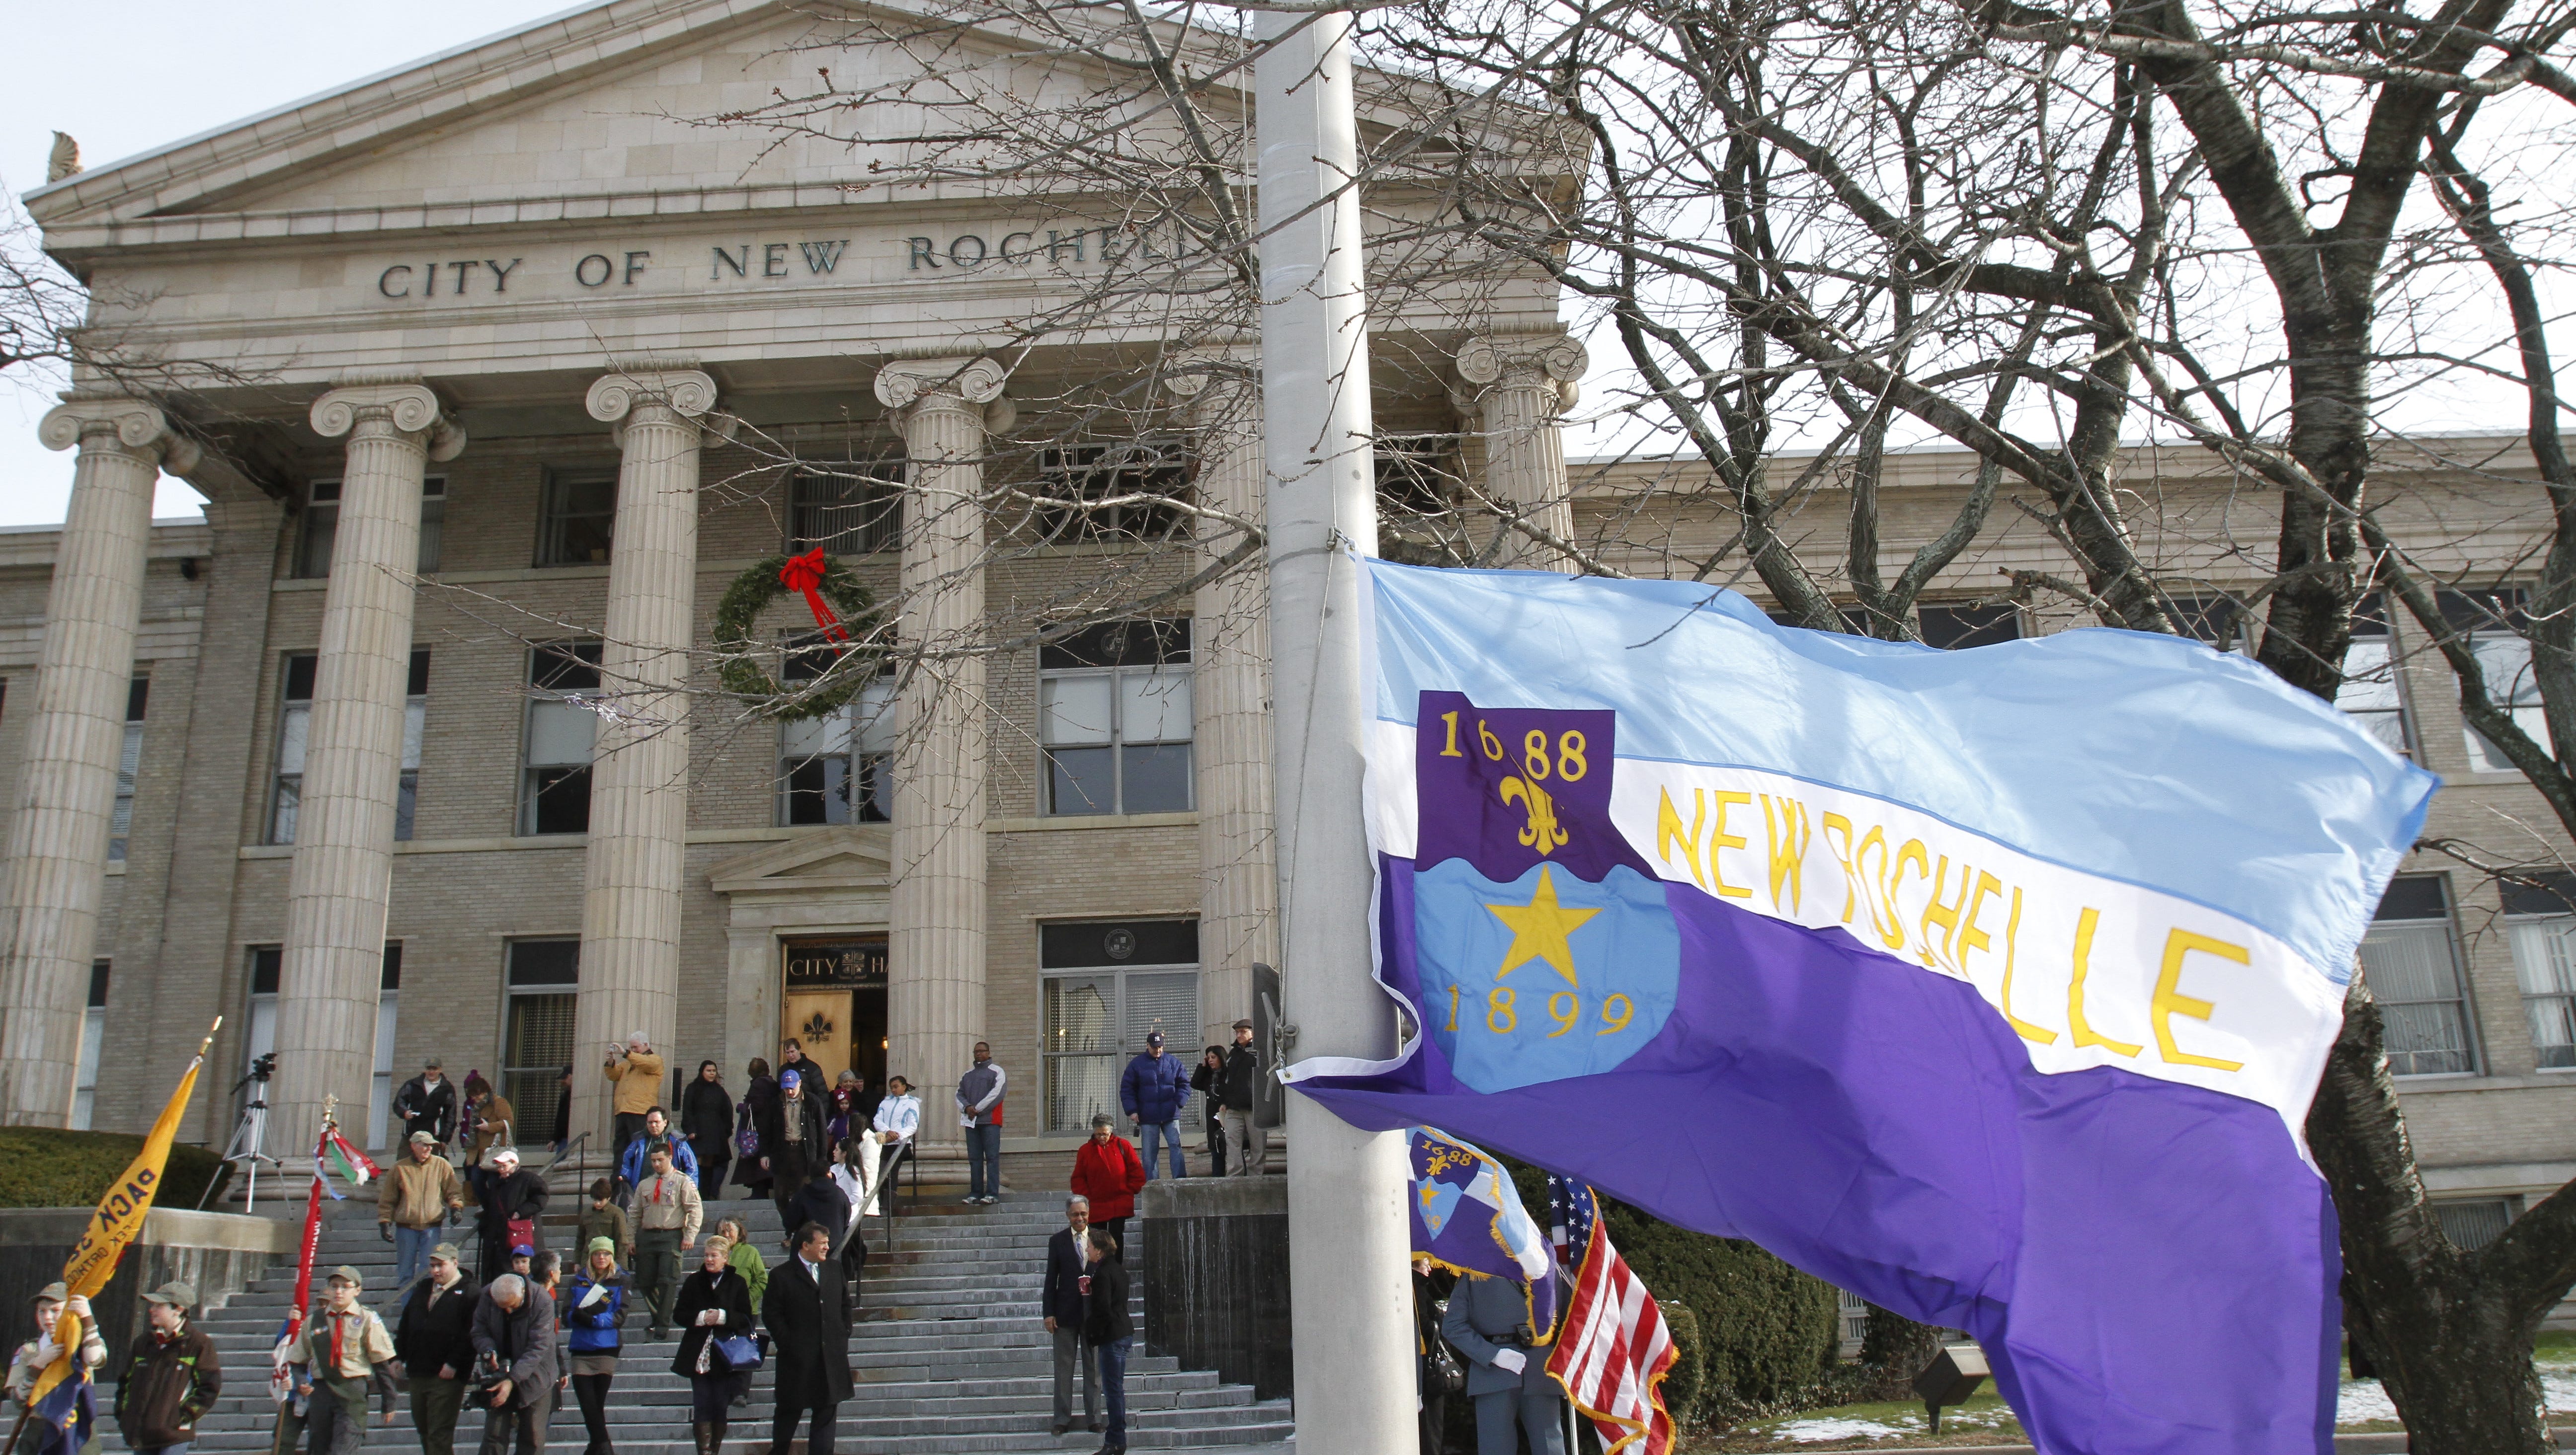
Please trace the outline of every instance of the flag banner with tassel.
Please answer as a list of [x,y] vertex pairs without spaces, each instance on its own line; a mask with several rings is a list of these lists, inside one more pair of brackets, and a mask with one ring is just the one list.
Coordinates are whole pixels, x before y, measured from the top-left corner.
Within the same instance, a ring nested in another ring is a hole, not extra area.
[[1282,1078],[1352,1124],[1388,1132],[1423,1124],[1594,1185],[1621,1202],[1684,1228],[1754,1241],[1795,1266],[1913,1320],[1972,1333],[2036,1445],[2057,1455],[2276,1455],[2330,1444],[2337,1378],[2340,1273],[2333,1205],[2303,1143],[2306,1112],[2341,1020],[2358,944],[2438,782],[2341,713],[2248,660],[2176,637],[2092,628],[1956,651],[1780,626],[1738,593],[1694,583],[1412,567],[1362,559],[1364,818],[1373,853],[1376,977],[1417,1032],[1390,1061],[1315,1057]]
[[1412,1250],[1455,1272],[1490,1275],[1523,1285],[1536,1342],[1544,1345],[1555,1323],[1558,1306],[1557,1278],[1546,1239],[1523,1206],[1507,1170],[1485,1151],[1426,1126],[1406,1129],[1412,1194],[1409,1200]]

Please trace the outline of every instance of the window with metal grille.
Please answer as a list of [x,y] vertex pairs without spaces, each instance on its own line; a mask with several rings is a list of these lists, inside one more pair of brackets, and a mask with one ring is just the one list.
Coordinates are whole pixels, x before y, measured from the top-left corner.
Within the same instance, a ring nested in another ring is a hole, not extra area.
[[[292,560],[292,576],[307,579],[323,579],[328,577],[336,541],[337,522],[342,495],[341,480],[312,481],[298,524]],[[446,485],[445,477],[433,476],[424,479],[416,570],[423,575],[440,570]]]
[[2576,875],[2546,871],[2504,886],[2504,908],[2525,1014],[2539,1069],[2576,1069]]
[[566,1130],[557,1123],[562,1075],[572,1063],[580,942],[575,938],[513,940],[508,947],[506,1027],[500,1093],[511,1102],[515,1118],[510,1139],[517,1145],[537,1145],[562,1139]]
[[1186,1057],[1198,1033],[1198,929],[1196,920],[1144,920],[1049,924],[1041,927],[1043,1083],[1048,1129],[1063,1132],[1085,1132],[1093,1114],[1105,1112],[1123,1121],[1118,1085],[1128,1060],[1144,1051],[1146,1035],[1160,1029],[1167,1037],[1166,1053]]
[[1040,734],[1045,775],[1043,812],[1052,816],[1188,811],[1194,802],[1194,725],[1189,622],[1149,619],[1100,624],[1040,648]]
[[2022,636],[2019,609],[2009,604],[1986,605],[1964,604],[1926,604],[1917,608],[1921,638],[1926,645],[1945,650],[1957,650],[2014,640]]
[[[299,653],[287,657],[269,825],[268,843],[286,845],[295,842],[318,661],[314,653]],[[395,839],[408,842],[414,835],[431,653],[425,648],[413,651],[408,669],[401,765],[397,786]]]
[[1034,519],[1042,538],[1051,542],[1102,540],[1156,542],[1188,537],[1188,517],[1169,503],[1188,499],[1189,474],[1184,453],[1173,442],[1150,439],[1109,444],[1049,448],[1040,452],[1038,495],[1061,504],[1040,505]]
[[2501,1197],[2434,1199],[2429,1204],[2446,1237],[2463,1252],[2474,1252],[2488,1245],[2504,1232],[2517,1215],[2517,1199]]
[[546,567],[603,563],[610,560],[619,480],[614,468],[591,469],[549,469],[545,472],[534,565]]
[[[892,804],[891,770],[895,746],[894,683],[890,677],[868,684],[848,703],[820,717],[782,723],[779,774],[781,788],[780,821],[787,825],[831,824],[890,821]],[[794,682],[796,656],[791,654],[789,680]]]
[[2397,877],[2391,884],[2359,949],[2363,970],[2382,1011],[2390,1070],[2398,1076],[2466,1073],[2476,1069],[2464,983],[2445,878],[2439,874]]
[[123,862],[127,856],[132,816],[138,787],[140,758],[148,696],[149,679],[138,677],[131,679],[120,753],[108,856],[109,862]]
[[602,645],[596,642],[567,642],[537,646],[529,654],[530,698],[526,722],[519,832],[525,836],[587,832],[591,773],[597,716],[581,699],[601,689]]
[[818,548],[833,556],[865,554],[897,548],[901,533],[903,465],[899,459],[800,464],[791,476],[787,552],[798,555]]

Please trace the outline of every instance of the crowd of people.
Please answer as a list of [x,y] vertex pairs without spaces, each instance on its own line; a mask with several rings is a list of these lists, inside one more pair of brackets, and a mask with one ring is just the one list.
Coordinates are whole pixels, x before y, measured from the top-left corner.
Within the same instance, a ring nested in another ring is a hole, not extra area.
[[[862,1221],[914,1152],[922,1101],[902,1075],[878,1092],[855,1070],[828,1076],[790,1039],[776,1067],[755,1058],[739,1098],[709,1060],[682,1089],[676,1122],[660,1102],[664,1061],[640,1032],[604,1057],[615,1132],[607,1173],[588,1185],[568,1261],[546,1246],[547,1179],[520,1156],[515,1107],[477,1072],[454,1084],[433,1058],[394,1097],[403,1138],[376,1186],[379,1234],[395,1248],[389,1315],[369,1306],[360,1268],[333,1268],[286,1360],[291,1376],[276,1449],[347,1455],[364,1444],[371,1403],[386,1426],[407,1393],[413,1430],[425,1455],[453,1455],[457,1426],[470,1405],[484,1409],[480,1455],[537,1455],[566,1392],[579,1405],[590,1455],[613,1455],[609,1399],[629,1330],[639,1318],[650,1341],[679,1340],[670,1369],[690,1382],[696,1450],[715,1455],[761,1364],[773,1364],[773,1450],[806,1428],[808,1455],[830,1455],[837,1409],[851,1394],[848,1342],[866,1253]],[[1124,1373],[1132,1338],[1123,1250],[1137,1194],[1160,1168],[1188,1176],[1179,1123],[1193,1095],[1206,1098],[1210,1171],[1258,1174],[1263,1140],[1250,1115],[1260,1072],[1248,1020],[1231,1048],[1209,1046],[1198,1067],[1184,1067],[1155,1032],[1121,1077],[1120,1104],[1144,1152],[1102,1111],[1074,1160],[1066,1227],[1050,1240],[1041,1299],[1055,1361],[1054,1432],[1071,1428],[1071,1384],[1081,1384],[1084,1422],[1110,1453],[1126,1449]],[[146,1294],[148,1315],[116,1384],[114,1416],[137,1455],[183,1455],[223,1386],[215,1345],[190,1323],[196,1291],[178,1282]],[[953,1097],[969,1158],[968,1204],[997,1203],[1008,1075],[981,1042]],[[6,1392],[24,1408],[37,1373],[60,1356],[52,1338],[66,1309],[83,1320],[80,1356],[96,1375],[108,1356],[86,1302],[55,1283],[35,1298],[37,1336],[16,1350]],[[705,1223],[727,1180],[774,1203],[790,1234],[774,1267],[735,1218]]]

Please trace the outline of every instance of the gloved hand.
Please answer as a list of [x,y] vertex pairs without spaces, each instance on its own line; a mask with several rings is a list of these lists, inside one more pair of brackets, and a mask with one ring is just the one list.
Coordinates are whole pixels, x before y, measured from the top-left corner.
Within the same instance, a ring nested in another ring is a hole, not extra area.
[[395,1241],[394,1233],[390,1223],[379,1222],[380,1236],[384,1242],[391,1243]]
[[1497,1351],[1493,1361],[1493,1366],[1513,1375],[1519,1375],[1524,1371],[1527,1361],[1524,1353],[1516,1349],[1505,1348]]

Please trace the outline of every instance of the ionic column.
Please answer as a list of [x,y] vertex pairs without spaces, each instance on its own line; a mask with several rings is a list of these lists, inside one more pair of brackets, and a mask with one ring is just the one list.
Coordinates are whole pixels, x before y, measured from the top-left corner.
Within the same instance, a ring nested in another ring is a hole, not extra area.
[[[1582,344],[1558,334],[1522,336],[1481,336],[1470,340],[1457,358],[1457,373],[1465,385],[1465,401],[1480,409],[1487,492],[1549,537],[1562,541],[1573,540],[1573,520],[1557,414],[1568,404],[1588,358]],[[1494,561],[1495,566],[1573,571],[1577,568],[1564,554],[1523,533],[1513,532]]]
[[0,1120],[12,1125],[67,1127],[74,1099],[81,1030],[96,936],[142,592],[154,489],[160,467],[187,468],[197,454],[155,407],[127,398],[74,398],[45,415],[38,432],[48,449],[79,447],[72,492],[52,572],[38,675],[17,803],[7,836],[5,886],[0,886]]
[[612,1085],[598,1070],[607,1046],[641,1030],[667,1057],[675,1037],[688,787],[688,679],[696,581],[700,453],[717,390],[707,373],[691,370],[611,374],[595,382],[586,396],[590,415],[613,424],[622,453],[605,616],[600,714],[591,777],[579,997],[576,1014],[574,1128],[608,1132]]
[[874,390],[903,433],[909,462],[900,574],[899,641],[919,658],[907,669],[898,695],[889,972],[889,1071],[915,1083],[925,1103],[919,1140],[953,1149],[963,1140],[947,1098],[984,1031],[987,922],[985,669],[981,656],[955,650],[979,640],[985,604],[983,470],[988,418],[1005,428],[1012,408],[1001,396],[1007,371],[990,359],[901,360],[879,371]]
[[1202,1044],[1230,1044],[1232,1021],[1251,1013],[1251,965],[1275,964],[1276,865],[1274,852],[1267,560],[1257,538],[1267,516],[1260,405],[1249,362],[1211,358],[1184,365],[1170,374],[1166,384],[1185,399],[1185,416],[1196,436],[1194,491],[1198,505],[1244,522],[1239,526],[1202,518],[1193,529],[1201,571],[1240,552],[1238,563],[1197,592],[1192,650],[1201,888],[1200,925]]
[[323,438],[347,437],[342,496],[326,592],[288,896],[277,1027],[278,1077],[268,1145],[287,1158],[312,1145],[326,1094],[338,1097],[348,1127],[363,1121],[370,1091],[400,774],[425,464],[453,459],[466,442],[430,390],[417,383],[361,383],[328,391],[311,406],[310,424]]

